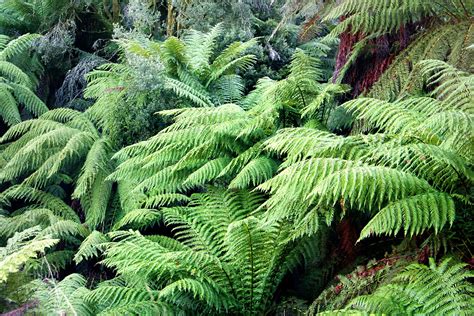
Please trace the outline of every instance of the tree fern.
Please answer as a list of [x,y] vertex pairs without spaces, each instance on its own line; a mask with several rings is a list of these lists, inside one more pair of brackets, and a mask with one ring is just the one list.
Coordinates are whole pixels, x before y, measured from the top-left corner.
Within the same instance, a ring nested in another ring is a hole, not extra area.
[[97,231],[93,231],[87,236],[81,244],[77,252],[74,256],[74,260],[77,264],[84,260],[87,260],[98,256],[100,252],[103,248],[105,243],[108,242],[108,238],[101,233]]
[[[327,99],[334,99],[331,95],[342,91],[334,86],[334,90],[326,90],[316,80],[321,79],[320,61],[298,49],[291,64],[291,72],[288,77],[280,81],[274,81],[267,78],[260,81],[255,89],[241,102],[241,106],[234,104],[226,104],[213,108],[190,108],[160,111],[161,115],[173,117],[174,123],[150,139],[125,148],[114,156],[122,163],[109,178],[120,182],[132,178],[137,184],[129,194],[137,199],[135,208],[141,208],[145,199],[153,199],[154,195],[167,194],[182,194],[190,190],[216,181],[230,184],[232,188],[240,188],[253,187],[270,178],[275,173],[278,163],[273,157],[265,156],[259,143],[274,132],[278,127],[286,113],[304,109],[306,105],[319,97],[323,99],[318,101],[322,108]],[[311,113],[306,115],[312,119],[324,117],[318,109],[313,109]]]
[[[8,146],[3,152],[4,158],[8,160],[1,173],[0,177],[4,182],[22,178],[23,183],[41,190],[54,182],[57,176],[63,173],[69,174],[76,182],[76,187],[72,197],[79,199],[86,213],[87,223],[94,227],[103,223],[111,190],[111,184],[105,181],[106,176],[112,171],[111,159],[114,144],[106,137],[100,137],[100,133],[88,117],[88,113],[82,113],[67,109],[57,109],[46,113],[36,120],[26,121],[11,128],[2,138],[2,142],[8,142]],[[79,162],[83,164],[82,171],[76,167]],[[10,152],[9,147],[16,148]]]
[[[124,102],[131,104],[145,97],[171,93],[177,100],[170,98],[174,104],[170,104],[165,107],[180,107],[182,102],[190,105],[207,107],[237,101],[242,97],[243,89],[238,71],[245,71],[255,62],[254,55],[244,55],[245,51],[257,42],[253,40],[243,43],[235,42],[215,57],[215,38],[223,32],[222,27],[218,25],[207,34],[191,30],[181,39],[171,37],[162,42],[123,40],[119,42],[124,50],[126,61],[123,65],[106,64],[88,75],[90,83],[86,91],[85,96],[99,98],[94,107],[99,113],[113,102],[117,103]],[[150,64],[146,78],[141,68],[144,64]],[[105,89],[108,93],[104,94]]]
[[442,25],[430,28],[424,32],[416,39],[403,51],[397,56],[388,68],[370,90],[368,96],[374,97],[386,100],[394,100],[400,97],[404,97],[412,93],[416,93],[423,92],[423,77],[417,67],[412,67],[412,65],[427,59],[442,60],[447,60],[450,65],[457,67],[465,71],[472,71],[471,66],[468,61],[472,58],[472,50],[466,49],[469,42],[472,41],[472,31],[469,23],[465,23],[460,20],[462,22]]
[[[29,65],[16,65],[17,61],[16,57],[27,54],[32,43],[40,35],[32,34],[26,34],[10,41],[5,45],[0,53],[0,77],[2,82],[0,85],[0,93],[2,101],[2,109],[0,115],[6,124],[10,126],[21,122],[20,109],[20,105],[34,116],[38,116],[46,112],[48,109],[44,103],[35,94],[34,89],[36,85],[34,74],[28,67],[33,69],[38,66],[33,64],[33,62]],[[32,62],[35,59],[31,58]]]
[[[161,208],[165,223],[173,227],[177,241],[163,236],[146,236],[132,232],[119,232],[115,233],[117,239],[106,252],[105,264],[117,270],[119,277],[126,282],[121,287],[101,285],[87,296],[86,300],[102,305],[104,314],[137,305],[147,309],[141,313],[150,313],[154,310],[160,310],[168,304],[175,310],[215,313],[234,312],[245,314],[254,314],[262,312],[269,304],[272,294],[284,275],[298,264],[301,260],[308,259],[315,254],[316,249],[303,246],[309,241],[297,239],[293,242],[288,238],[291,234],[291,228],[276,224],[269,225],[257,217],[251,216],[262,201],[262,195],[245,191],[226,192],[218,189],[209,188],[207,193],[195,194],[188,207]],[[143,285],[150,290],[143,291]]]
[[[407,96],[407,90],[416,91],[423,89],[422,81],[413,69],[412,65],[424,59],[446,60],[451,64],[466,71],[472,66],[468,63],[472,52],[466,49],[472,40],[471,24],[468,20],[472,14],[473,4],[469,1],[441,1],[434,4],[424,0],[416,1],[362,1],[354,0],[340,3],[329,11],[323,20],[329,22],[339,18],[340,22],[332,31],[330,36],[340,36],[347,40],[342,45],[341,56],[344,63],[336,73],[336,81],[342,81],[348,69],[366,53],[372,54],[370,50],[370,45],[378,45],[383,42],[392,43],[389,51],[380,53],[386,56],[382,62],[378,61],[365,80],[372,81],[374,76],[377,81],[369,90],[369,96],[387,100],[394,100],[401,96]],[[402,46],[403,50],[399,53],[397,45]],[[368,86],[362,82],[364,89]],[[423,26],[415,29],[416,25]],[[388,70],[381,72],[388,66]]]
[[54,246],[58,241],[57,239],[53,239],[48,236],[34,237],[40,231],[40,227],[33,227],[23,231],[15,233],[15,235],[7,241],[6,247],[0,248],[0,283],[7,281],[9,274],[19,271],[26,262],[31,259],[37,257],[38,253],[44,253],[45,249]]
[[[372,135],[353,135],[346,137],[337,136],[327,132],[305,128],[283,130],[265,142],[266,149],[287,156],[278,174],[258,187],[272,195],[265,204],[270,218],[279,219],[287,217],[302,217],[315,207],[324,210],[334,207],[344,213],[349,209],[368,211],[375,215],[362,232],[361,239],[374,234],[396,234],[403,231],[406,235],[417,235],[428,229],[438,232],[444,227],[453,223],[455,216],[454,195],[459,194],[468,199],[469,186],[472,181],[472,170],[463,139],[470,139],[472,128],[472,115],[469,101],[465,101],[465,106],[453,109],[453,103],[438,91],[434,89],[432,96],[438,98],[414,97],[390,103],[370,98],[357,98],[342,105],[358,119],[363,120],[367,129],[380,132]],[[450,79],[456,71],[442,63],[443,69],[450,69],[447,75]],[[292,209],[306,210],[299,215],[293,214]],[[456,74],[454,78],[470,78],[465,74]],[[471,98],[468,88],[462,99]],[[429,65],[441,66],[435,62],[428,61]]]
[[455,3],[444,1],[434,4],[424,0],[414,1],[380,1],[376,0],[368,1],[350,0],[340,4],[334,8],[326,15],[325,19],[328,20],[346,16],[345,20],[337,26],[333,32],[337,34],[347,29],[354,33],[359,32],[374,36],[392,32],[409,23],[414,23],[429,16],[435,16],[455,18],[459,19],[469,16],[471,8],[469,2]]
[[353,308],[369,312],[380,312],[390,314],[414,314],[451,315],[467,315],[472,313],[473,304],[472,297],[473,287],[469,281],[473,276],[471,272],[465,270],[465,265],[455,262],[450,258],[445,258],[437,266],[433,258],[430,258],[429,266],[418,264],[409,265],[406,269],[399,274],[395,276],[391,282],[380,287],[372,294],[355,298],[349,305]]
[[36,280],[34,284],[36,290],[32,299],[38,300],[38,306],[37,311],[41,314],[47,315],[50,314],[81,315],[94,315],[94,308],[86,303],[83,299],[84,296],[88,294],[89,290],[85,287],[86,281],[84,277],[78,274],[70,274],[60,281],[52,279]]

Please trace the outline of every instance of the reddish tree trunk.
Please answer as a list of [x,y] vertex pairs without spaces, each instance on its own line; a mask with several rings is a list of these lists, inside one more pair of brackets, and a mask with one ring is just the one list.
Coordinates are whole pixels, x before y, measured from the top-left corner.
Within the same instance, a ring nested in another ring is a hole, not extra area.
[[[393,35],[384,35],[369,41],[365,50],[361,53],[356,62],[352,64],[345,74],[342,82],[348,84],[352,87],[352,95],[355,97],[365,92],[376,82],[391,63],[396,55],[409,44],[411,27],[401,27],[399,31]],[[361,33],[353,34],[349,30],[340,35],[340,43],[337,54],[336,61],[335,74],[334,78],[338,77],[341,70],[348,60],[353,50],[355,44],[365,37]]]

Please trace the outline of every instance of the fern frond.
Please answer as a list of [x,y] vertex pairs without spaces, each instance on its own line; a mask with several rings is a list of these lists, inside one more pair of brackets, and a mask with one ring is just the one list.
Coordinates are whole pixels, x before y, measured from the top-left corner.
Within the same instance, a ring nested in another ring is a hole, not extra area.
[[33,88],[33,84],[28,75],[25,73],[18,67],[14,64],[6,61],[1,61],[0,59],[0,75],[7,78],[14,83],[30,88]]
[[50,238],[50,236],[38,237],[37,233],[41,231],[41,227],[32,227],[21,232],[17,232],[14,236],[8,239],[6,247],[0,247],[0,283],[7,281],[9,274],[19,271],[24,264],[29,260],[38,256],[38,253],[44,253],[45,249],[49,248],[57,244],[59,240]]
[[198,106],[207,107],[212,106],[212,103],[207,95],[203,94],[199,91],[196,90],[182,82],[171,78],[166,79],[166,87],[171,90],[180,97],[183,97],[188,99]]
[[34,203],[52,211],[56,214],[65,219],[71,220],[79,223],[79,218],[77,214],[64,202],[59,198],[53,195],[37,189],[22,185],[15,185],[17,186],[12,186],[7,189],[0,194],[0,202],[4,205],[10,205],[15,200],[23,200],[26,202]]
[[465,315],[470,314],[473,310],[473,302],[472,293],[474,290],[472,284],[468,281],[473,278],[472,272],[465,270],[465,265],[455,262],[450,258],[445,258],[437,266],[431,257],[428,266],[417,264],[412,264],[394,278],[392,282],[386,285],[381,286],[372,295],[359,296],[350,303],[350,307],[369,312],[375,312],[405,314],[459,315],[460,314]]
[[43,114],[49,110],[42,100],[37,97],[31,90],[27,88],[23,85],[10,83],[13,89],[13,94],[18,101],[20,103],[24,105],[26,109],[30,112],[35,116],[39,116]]
[[160,222],[162,218],[161,213],[155,210],[147,209],[136,209],[126,213],[113,227],[117,230],[126,226],[130,226],[136,229],[142,229],[153,225]]
[[455,215],[455,207],[454,202],[448,194],[437,192],[412,196],[389,204],[380,210],[363,229],[360,235],[359,240],[366,238],[373,234],[378,234],[395,235],[403,229],[404,235],[409,236],[418,235],[424,230],[431,228],[437,233],[448,223],[452,225]]
[[246,188],[250,186],[256,186],[271,178],[275,173],[279,165],[273,159],[262,156],[252,160],[244,167],[242,169],[229,184],[229,189],[242,189]]
[[206,34],[194,30],[190,30],[186,35],[184,41],[186,44],[186,48],[185,52],[188,59],[191,67],[200,74],[209,69],[209,64],[211,55],[213,51],[215,44],[217,38],[223,30],[223,24],[217,24]]
[[9,125],[14,125],[21,122],[21,117],[17,105],[16,101],[7,85],[1,84],[0,87],[0,99],[2,109],[1,110],[0,115],[5,122]]
[[348,204],[359,209],[366,209],[370,210],[380,208],[385,203],[398,200],[422,192],[428,192],[434,189],[424,180],[405,172],[390,168],[377,166],[360,166],[349,169],[339,170],[326,177],[319,183],[315,187],[313,191],[309,194],[309,199],[325,205],[332,206],[342,198],[346,200]]
[[89,290],[85,287],[86,283],[86,279],[82,275],[73,273],[67,276],[59,282],[53,279],[35,280],[34,285],[36,290],[33,297],[40,302],[38,305],[41,312],[52,314],[90,315],[94,315],[94,306],[87,304],[84,300],[84,296],[88,294]]
[[0,53],[0,60],[5,61],[10,61],[14,57],[20,54],[25,52],[29,48],[30,48],[32,43],[36,40],[42,36],[39,34],[24,34],[10,41],[5,46]]
[[83,261],[96,257],[104,250],[105,245],[109,240],[105,235],[98,231],[93,231],[87,236],[81,244],[77,252],[75,253],[74,258],[75,263],[78,264]]

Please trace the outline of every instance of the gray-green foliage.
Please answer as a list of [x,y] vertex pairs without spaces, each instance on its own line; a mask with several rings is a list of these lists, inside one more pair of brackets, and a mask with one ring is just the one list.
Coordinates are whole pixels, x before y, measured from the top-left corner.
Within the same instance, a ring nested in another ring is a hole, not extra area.
[[217,25],[208,34],[190,30],[181,39],[171,37],[161,42],[144,39],[122,39],[118,41],[123,50],[124,62],[119,64],[105,64],[87,75],[89,83],[84,95],[87,98],[96,99],[95,104],[89,110],[102,121],[107,133],[114,139],[122,139],[126,145],[148,137],[147,130],[158,127],[157,120],[152,114],[159,110],[193,106],[204,107],[215,106],[228,102],[239,101],[242,97],[244,88],[239,73],[244,72],[252,66],[255,61],[255,56],[246,53],[247,49],[255,45],[256,41],[234,42],[220,52],[216,51],[217,37],[224,32],[222,25]]

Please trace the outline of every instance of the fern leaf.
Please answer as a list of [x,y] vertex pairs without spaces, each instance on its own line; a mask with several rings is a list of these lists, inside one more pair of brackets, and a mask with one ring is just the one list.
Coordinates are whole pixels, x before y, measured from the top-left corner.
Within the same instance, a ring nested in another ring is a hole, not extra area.
[[93,231],[87,236],[81,244],[77,252],[75,253],[74,258],[75,263],[78,264],[83,261],[99,256],[100,252],[103,252],[104,246],[109,240],[105,235],[98,231]]
[[417,195],[393,202],[381,209],[362,230],[359,240],[366,238],[373,234],[379,235],[384,234],[394,235],[403,229],[405,236],[419,235],[425,230],[431,228],[437,233],[448,223],[452,225],[455,215],[455,207],[454,202],[448,194],[436,192]]

